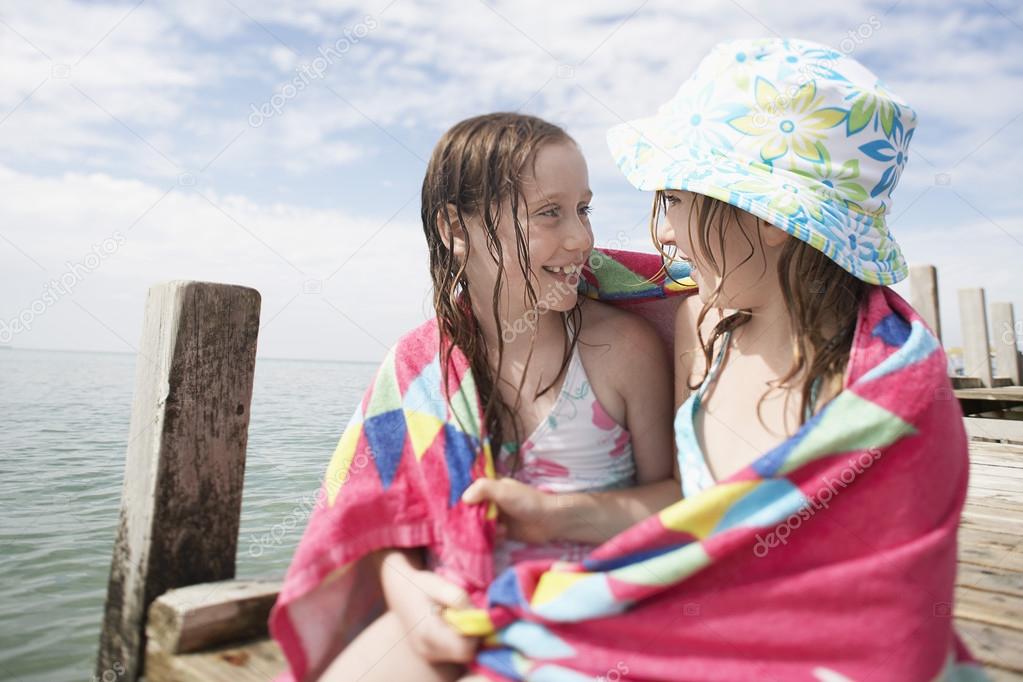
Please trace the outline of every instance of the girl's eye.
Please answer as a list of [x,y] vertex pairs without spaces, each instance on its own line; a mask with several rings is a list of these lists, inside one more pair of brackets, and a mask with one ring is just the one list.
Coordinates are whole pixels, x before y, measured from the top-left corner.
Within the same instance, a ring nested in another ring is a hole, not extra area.
[[559,217],[559,209],[556,205],[539,212],[538,215],[546,217],[556,218]]
[[680,202],[679,198],[670,194],[664,193],[662,196],[665,207],[674,206]]
[[593,210],[592,206],[584,205],[579,208],[580,213],[587,216],[591,215]]

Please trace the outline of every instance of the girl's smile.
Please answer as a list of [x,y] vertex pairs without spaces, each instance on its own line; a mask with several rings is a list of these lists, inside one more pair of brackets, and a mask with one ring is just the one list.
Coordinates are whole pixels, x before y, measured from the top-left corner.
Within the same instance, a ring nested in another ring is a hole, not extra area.
[[568,286],[573,286],[577,285],[583,270],[584,262],[576,262],[563,265],[545,266],[541,268],[552,278],[558,282]]

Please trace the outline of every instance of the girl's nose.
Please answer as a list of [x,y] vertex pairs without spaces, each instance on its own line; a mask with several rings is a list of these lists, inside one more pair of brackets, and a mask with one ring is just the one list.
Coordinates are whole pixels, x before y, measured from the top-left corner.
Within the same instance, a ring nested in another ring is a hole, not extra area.
[[658,240],[665,246],[676,246],[675,235],[674,230],[669,220],[665,217],[660,220],[656,231]]
[[567,250],[589,250],[593,245],[593,237],[591,229],[582,219],[575,221],[565,240],[564,247]]

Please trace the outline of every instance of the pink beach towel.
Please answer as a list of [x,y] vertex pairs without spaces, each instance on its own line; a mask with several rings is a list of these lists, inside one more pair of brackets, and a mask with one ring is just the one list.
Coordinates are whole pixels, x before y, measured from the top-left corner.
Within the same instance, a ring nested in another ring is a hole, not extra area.
[[[323,503],[316,508],[296,553],[269,623],[288,660],[293,680],[311,680],[382,607],[377,581],[360,558],[381,547],[430,546],[452,570],[444,576],[467,588],[477,607],[446,614],[459,630],[486,638],[472,668],[495,680],[881,680],[915,681],[985,679],[954,631],[951,613],[956,562],[956,531],[966,491],[968,463],[961,411],[951,392],[941,345],[915,312],[892,290],[877,286],[860,312],[844,389],[794,435],[743,470],[698,495],[671,506],[607,542],[580,563],[522,562],[493,578],[491,556],[495,510],[461,504],[460,493],[478,476],[494,476],[490,445],[481,423],[478,397],[463,355],[447,371],[450,389],[443,389],[436,325],[431,321],[403,339],[387,358],[343,436],[326,475]],[[692,289],[667,281],[640,286],[660,263],[656,256],[603,251],[609,260],[582,288],[589,295],[635,306]]]

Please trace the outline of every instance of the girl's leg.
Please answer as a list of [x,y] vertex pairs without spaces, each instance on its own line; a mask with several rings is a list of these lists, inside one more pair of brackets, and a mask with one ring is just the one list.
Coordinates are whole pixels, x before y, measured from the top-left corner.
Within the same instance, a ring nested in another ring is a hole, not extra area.
[[411,680],[426,682],[456,682],[464,672],[463,666],[451,663],[431,663],[421,658],[410,646],[406,631],[394,612],[387,611],[362,632],[334,659],[320,678],[320,682],[393,682],[397,680]]

